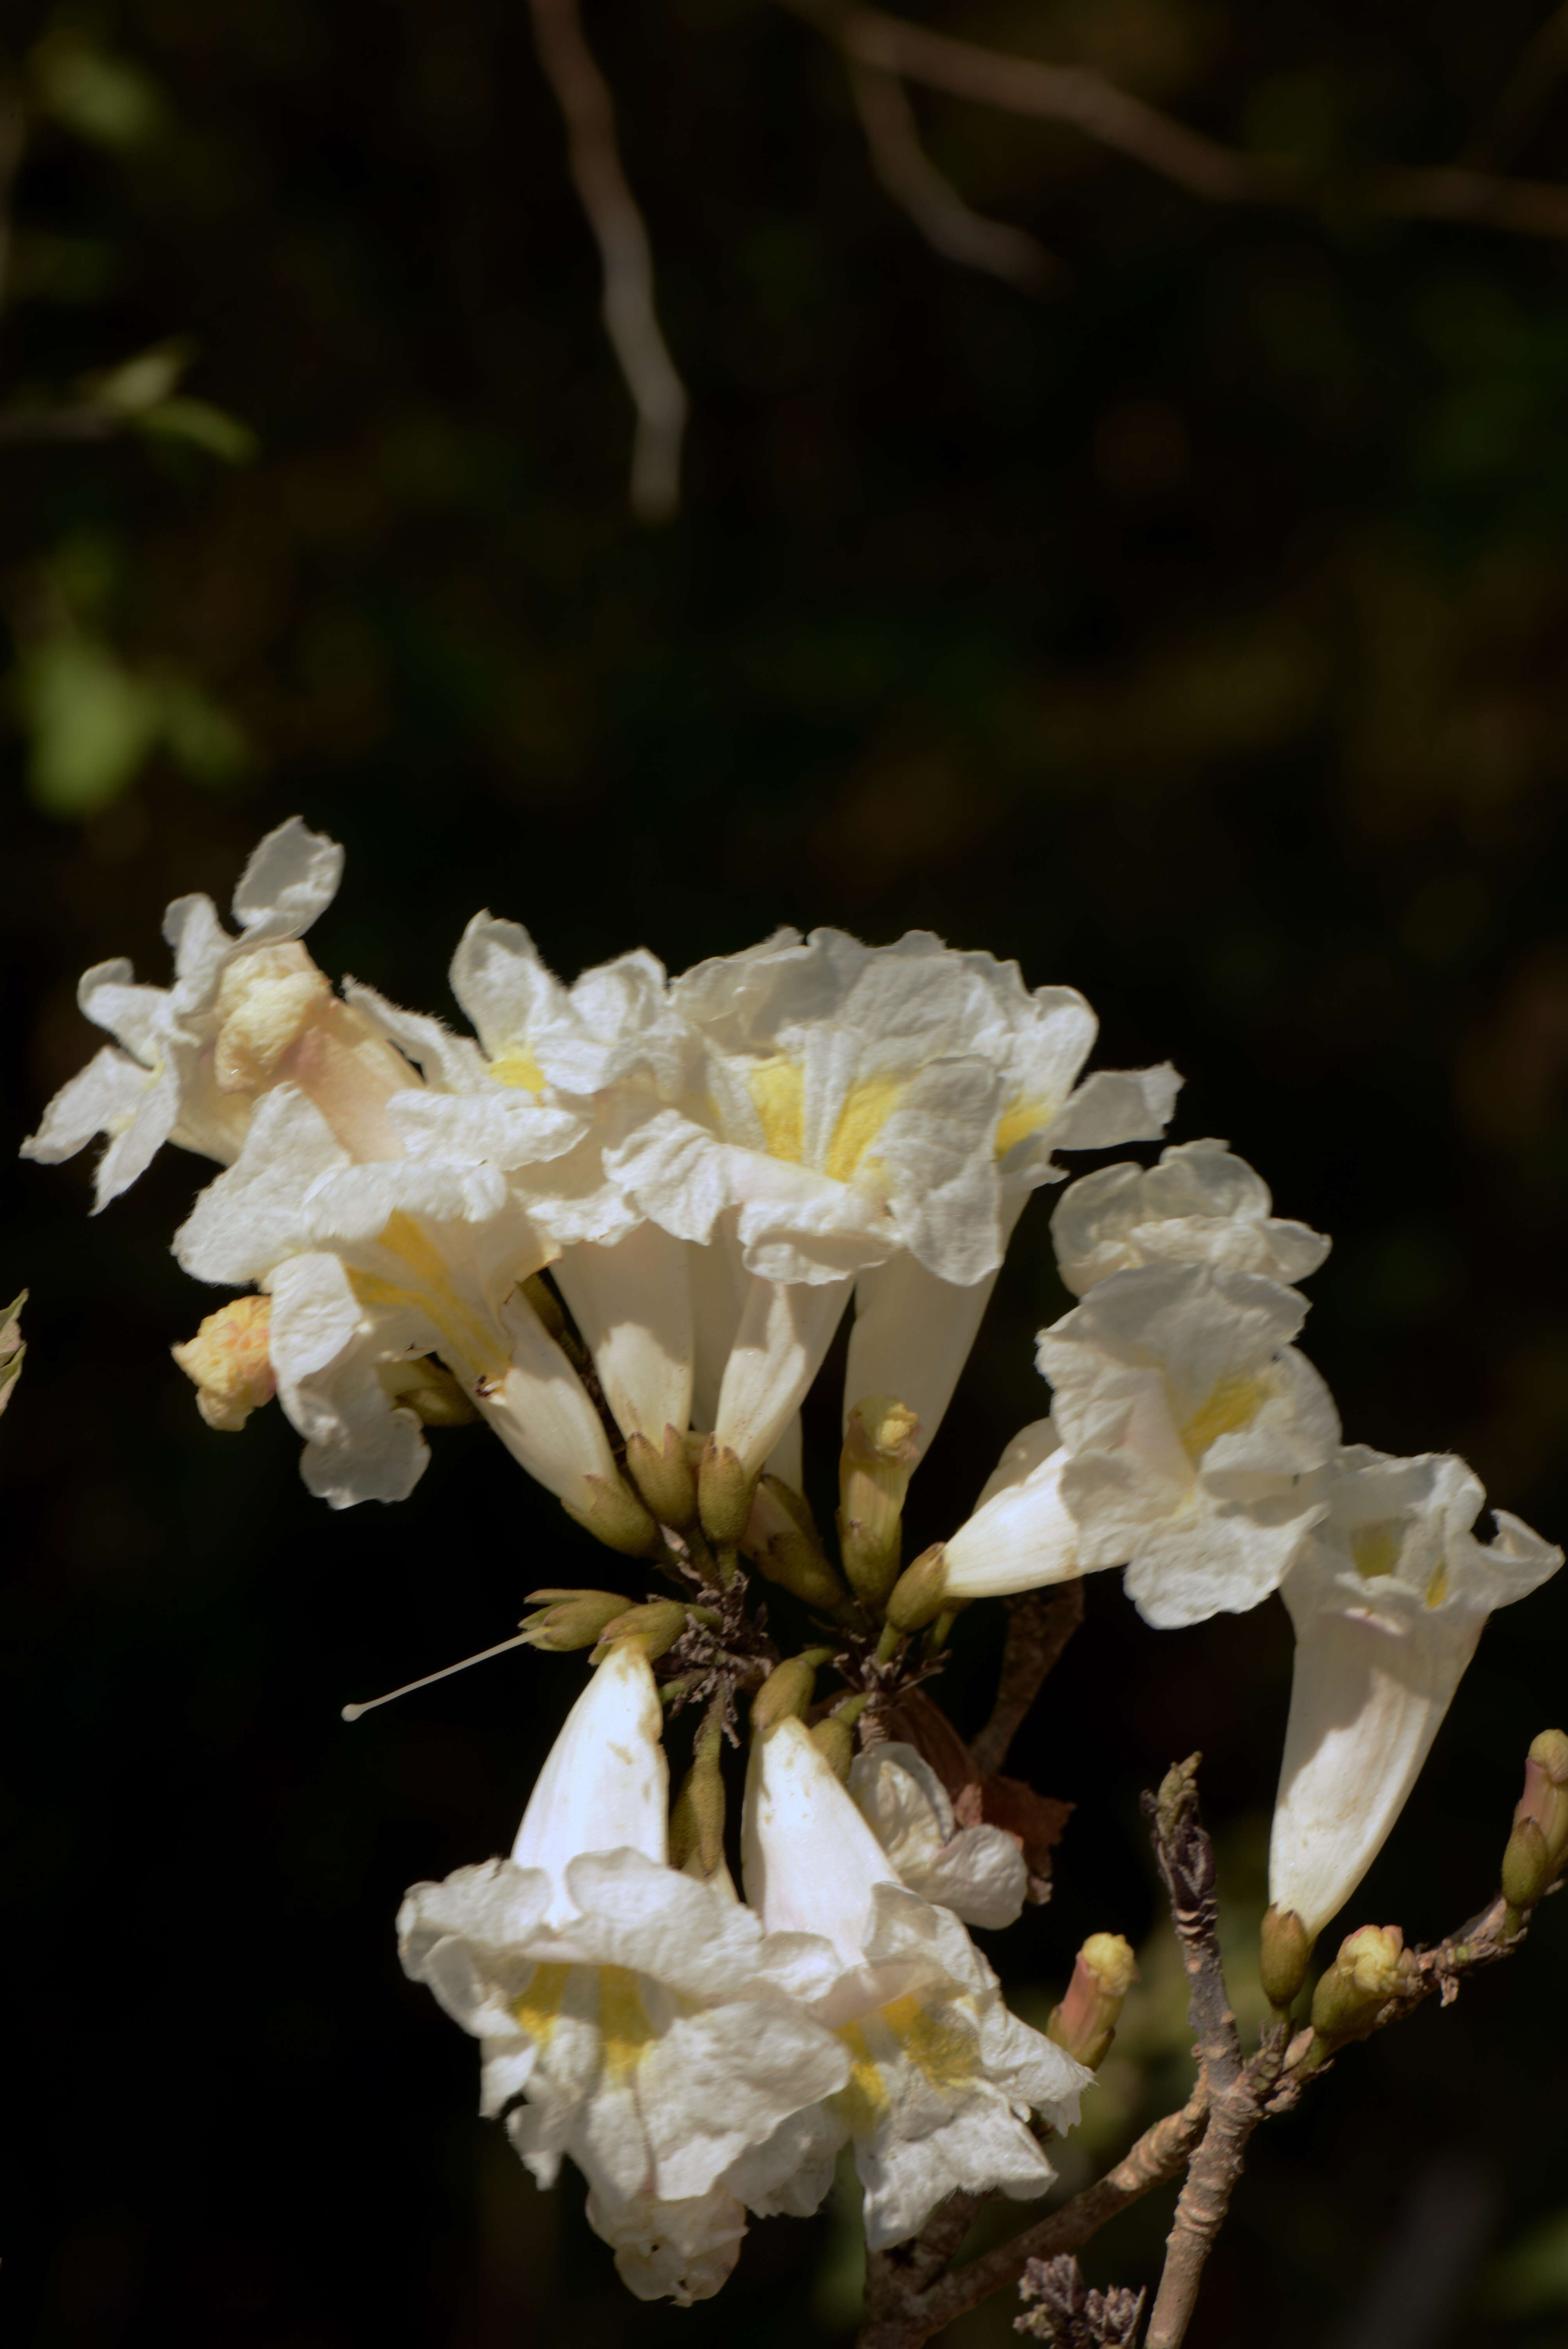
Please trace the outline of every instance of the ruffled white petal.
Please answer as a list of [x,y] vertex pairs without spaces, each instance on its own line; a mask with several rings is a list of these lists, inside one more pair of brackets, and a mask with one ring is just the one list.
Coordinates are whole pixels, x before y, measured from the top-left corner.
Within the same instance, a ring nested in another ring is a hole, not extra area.
[[1252,1606],[1276,1586],[1322,1510],[1311,1479],[1332,1455],[1340,1432],[1331,1396],[1312,1366],[1289,1345],[1306,1309],[1298,1294],[1262,1277],[1200,1265],[1142,1267],[1109,1277],[1039,1340],[1038,1364],[1054,1386],[1052,1416],[1068,1455],[1059,1473],[1059,1495],[1078,1526],[1078,1564],[1084,1570],[1126,1563],[1127,1586],[1147,1619],[1165,1628]]
[[958,1828],[941,1780],[913,1747],[890,1741],[857,1754],[851,1765],[848,1788],[903,1885],[926,1899],[951,1909],[965,1922],[995,1930],[1014,1922],[1021,1911],[1027,1888],[1027,1868],[1019,1843],[1000,1827],[985,1825]]
[[1053,1214],[1052,1229],[1059,1269],[1066,1285],[1079,1296],[1116,1272],[1151,1263],[1205,1263],[1290,1284],[1319,1268],[1331,1243],[1304,1225],[1273,1216],[1270,1191],[1255,1172],[1218,1141],[1205,1140],[1167,1148],[1153,1169],[1127,1164],[1104,1168],[1068,1185]]

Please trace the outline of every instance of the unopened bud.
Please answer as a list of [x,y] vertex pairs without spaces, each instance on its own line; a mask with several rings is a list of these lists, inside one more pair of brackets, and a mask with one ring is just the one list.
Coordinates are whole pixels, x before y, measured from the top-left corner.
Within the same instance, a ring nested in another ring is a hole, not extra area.
[[923,1629],[943,1612],[946,1577],[945,1547],[939,1543],[929,1547],[902,1573],[886,1603],[886,1623],[901,1633],[912,1634]]
[[1264,1915],[1261,1928],[1260,1976],[1264,1991],[1273,2007],[1279,2013],[1288,2012],[1303,1986],[1314,1943],[1296,1912],[1270,1906]]
[[856,1695],[812,1726],[810,1733],[813,1742],[841,1782],[847,1782],[856,1749],[854,1726],[868,1700],[862,1695]]
[[902,1536],[902,1511],[910,1479],[920,1457],[919,1423],[914,1413],[892,1396],[874,1396],[861,1401],[849,1414],[841,1460],[839,1531],[845,1570],[856,1595],[870,1606],[880,1609],[897,1578]]
[[1568,1852],[1568,1735],[1558,1729],[1542,1733],[1532,1744],[1526,1764],[1524,1791],[1514,1813],[1515,1824],[1531,1818],[1541,1830],[1544,1844],[1549,1883],[1561,1869]]
[[1506,1847],[1501,1874],[1501,1885],[1505,1901],[1511,1909],[1523,1912],[1535,1908],[1553,1879],[1553,1871],[1545,1837],[1533,1816],[1517,1817]]
[[1089,2069],[1097,2069],[1109,2051],[1125,1997],[1138,1973],[1132,1949],[1122,1936],[1099,1932],[1088,1939],[1079,1951],[1066,1998],[1051,2012],[1046,2035]]
[[676,1599],[659,1599],[624,1609],[603,1627],[593,1661],[596,1662],[614,1646],[626,1640],[636,1640],[651,1661],[656,1661],[672,1648],[686,1629],[688,1614],[696,1612]]
[[472,1401],[457,1379],[434,1358],[427,1356],[377,1366],[377,1381],[396,1404],[414,1411],[424,1425],[454,1426],[476,1421],[480,1415]]
[[772,1475],[764,1475],[758,1483],[741,1544],[744,1554],[766,1578],[783,1588],[810,1607],[830,1613],[846,1604],[848,1594],[822,1550],[803,1498]]
[[522,1619],[521,1628],[528,1643],[551,1652],[563,1652],[596,1645],[606,1624],[627,1610],[624,1595],[589,1589],[540,1589],[530,1596],[529,1605],[541,1605],[541,1612]]
[[830,1660],[831,1651],[820,1648],[803,1651],[778,1665],[753,1696],[750,1710],[750,1725],[753,1737],[759,1736],[778,1722],[791,1715],[803,1720],[813,1700],[816,1673],[821,1664]]
[[684,1434],[673,1426],[665,1426],[661,1448],[656,1448],[646,1435],[634,1432],[626,1441],[626,1469],[657,1523],[680,1532],[691,1526],[696,1515],[696,1482]]
[[276,1384],[269,1350],[271,1298],[264,1295],[240,1296],[201,1321],[195,1338],[171,1349],[174,1360],[196,1385],[198,1408],[208,1425],[228,1433],[242,1429],[252,1412],[273,1398]]
[[701,1523],[709,1539],[718,1546],[738,1545],[745,1533],[751,1508],[755,1478],[746,1470],[737,1454],[710,1436],[703,1453],[698,1481],[698,1492]]
[[669,1832],[669,1866],[707,1882],[725,1868],[724,1841],[726,1799],[720,1764],[723,1733],[717,1721],[708,1721],[697,1733],[693,1763],[672,1806]]
[[1380,1928],[1368,1926],[1357,1930],[1345,1940],[1336,1958],[1315,1986],[1311,2011],[1313,2028],[1321,2038],[1330,2043],[1363,2034],[1407,1976],[1402,1930],[1397,1926]]
[[563,1501],[566,1513],[604,1546],[628,1556],[649,1557],[661,1547],[657,1526],[638,1498],[621,1479],[591,1475],[583,1479],[592,1496],[586,1509]]

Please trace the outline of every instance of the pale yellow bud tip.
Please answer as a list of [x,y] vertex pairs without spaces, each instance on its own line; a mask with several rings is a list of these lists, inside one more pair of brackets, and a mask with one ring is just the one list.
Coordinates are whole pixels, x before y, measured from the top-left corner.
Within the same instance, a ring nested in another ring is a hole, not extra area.
[[1139,1972],[1131,1945],[1121,1935],[1101,1932],[1090,1936],[1082,1946],[1079,1958],[1095,1978],[1103,1995],[1120,2001],[1125,1998]]
[[239,1297],[202,1320],[194,1338],[171,1349],[174,1360],[196,1385],[198,1408],[209,1425],[228,1433],[242,1429],[252,1412],[272,1399],[277,1387],[269,1354],[270,1298],[263,1294]]

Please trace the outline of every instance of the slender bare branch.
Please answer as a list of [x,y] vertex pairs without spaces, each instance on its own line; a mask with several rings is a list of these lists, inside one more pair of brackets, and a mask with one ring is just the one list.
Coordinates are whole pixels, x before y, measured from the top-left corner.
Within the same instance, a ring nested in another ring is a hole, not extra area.
[[1568,0],[1557,6],[1525,47],[1498,100],[1466,150],[1465,162],[1472,168],[1497,167],[1515,153],[1536,122],[1568,67]]
[[576,0],[531,0],[538,51],[566,123],[572,176],[601,253],[603,273],[603,320],[634,405],[637,419],[631,473],[631,505],[638,519],[654,523],[672,517],[679,503],[681,443],[689,401],[656,321],[650,239],[620,160],[612,93],[587,45]]
[[[1204,2266],[1240,2177],[1246,2144],[1262,2117],[1261,2084],[1243,2063],[1219,1952],[1213,1852],[1198,1808],[1196,1776],[1200,1755],[1169,1771],[1157,1796],[1144,1795],[1143,1807],[1153,1823],[1156,1859],[1167,1889],[1189,1986],[1189,2012],[1210,2101],[1210,2120],[1202,2144],[1195,2151],[1178,2202],[1145,2349],[1177,2349],[1190,2323]],[[1272,2078],[1283,2053],[1283,2033],[1268,2049]]]
[[885,191],[911,217],[934,250],[946,258],[1004,279],[1030,293],[1037,293],[1057,271],[1056,260],[1036,239],[1016,226],[986,219],[970,207],[925,154],[904,85],[899,78],[851,58],[847,59],[851,88],[876,174]]
[[837,5],[836,0],[783,0],[785,5],[816,23],[853,62],[1003,110],[1068,125],[1206,201],[1332,212],[1350,209],[1399,218],[1469,222],[1523,234],[1568,239],[1568,185],[1497,177],[1464,165],[1344,171],[1325,170],[1288,158],[1247,156],[1203,135],[1118,88],[1090,67],[1058,66],[995,51],[866,7]]
[[974,1760],[983,1775],[1001,1770],[1012,1741],[1044,1683],[1083,1619],[1085,1603],[1081,1578],[1053,1590],[1028,1591],[1008,1601],[1008,1623],[995,1702],[990,1717],[970,1745]]

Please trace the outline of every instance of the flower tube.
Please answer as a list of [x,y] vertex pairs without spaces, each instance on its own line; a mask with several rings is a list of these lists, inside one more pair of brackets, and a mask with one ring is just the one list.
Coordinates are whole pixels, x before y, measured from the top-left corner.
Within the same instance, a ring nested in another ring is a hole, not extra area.
[[531,1796],[511,1856],[410,1889],[397,1920],[403,1965],[482,2046],[481,2110],[504,2118],[519,2154],[541,2186],[553,2185],[564,2155],[588,2177],[590,2224],[613,2246],[623,2279],[643,2299],[669,2295],[684,2304],[716,2292],[734,2264],[746,2215],[725,2174],[749,2149],[846,2080],[849,2060],[834,2036],[794,2004],[758,1920],[724,1890],[667,1866],[667,1784],[658,1695],[645,1657],[631,1643],[613,1648],[571,1713]]
[[740,2158],[728,2172],[731,2188],[756,2211],[814,2209],[829,2185],[838,2146],[849,2139],[864,2189],[867,2245],[876,2250],[911,2236],[954,2190],[1035,2196],[1050,2181],[1050,2163],[1018,2116],[1031,2107],[1063,2130],[1076,2124],[1079,2094],[1091,2076],[1065,2053],[1007,2013],[995,1977],[952,1910],[922,1899],[900,1882],[880,1841],[800,1721],[786,1717],[752,1745],[743,1827],[746,1892],[770,1933],[813,1936],[820,1954],[814,1980],[798,1976],[799,1992],[848,2053],[851,2076],[843,2091],[792,2116],[769,2141]]
[[1281,1588],[1297,1633],[1292,1696],[1270,1847],[1270,1896],[1275,1911],[1295,1913],[1310,1941],[1356,1891],[1398,1817],[1492,1609],[1527,1595],[1558,1569],[1564,1556],[1516,1518],[1498,1510],[1496,1538],[1483,1545],[1470,1530],[1485,1500],[1482,1486],[1463,1461],[1450,1454],[1394,1458],[1364,1446],[1343,1447],[1324,1480],[1325,1513]]
[[1011,1444],[980,1495],[975,1513],[944,1547],[946,1594],[964,1599],[1006,1595],[1075,1578],[1080,1572],[1078,1524],[1061,1496],[1062,1477],[1069,1459],[1049,1418],[1028,1426]]

